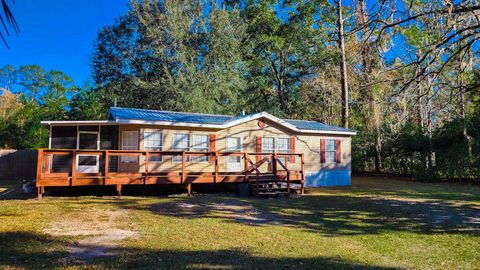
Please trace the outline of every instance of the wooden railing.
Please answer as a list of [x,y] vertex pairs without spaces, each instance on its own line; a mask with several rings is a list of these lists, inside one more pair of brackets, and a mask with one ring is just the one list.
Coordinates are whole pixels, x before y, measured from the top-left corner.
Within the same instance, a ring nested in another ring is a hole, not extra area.
[[289,163],[283,164],[283,163],[274,153],[274,161],[275,165],[278,161],[278,164],[280,164],[286,172],[287,174],[287,193],[290,193],[290,176],[291,172],[290,171],[287,167],[287,166],[285,165]]
[[[286,177],[288,188],[292,180],[300,183],[303,191],[304,175],[304,158],[302,153],[259,153],[237,152],[206,152],[184,151],[152,151],[130,150],[92,150],[40,149],[38,153],[37,176],[37,186],[40,197],[43,193],[45,186],[70,186],[93,185],[116,185],[118,193],[121,194],[122,185],[131,184],[185,184],[190,195],[192,183],[224,183],[247,182],[253,172],[258,180],[262,175],[274,173],[275,177],[282,180]],[[227,157],[240,157],[240,167],[236,170],[227,170]],[[85,165],[81,157],[93,157],[95,166]],[[285,165],[280,158],[287,160],[292,156],[300,157],[300,160],[294,163],[287,161]],[[252,157],[262,156],[259,162],[253,163]],[[206,160],[200,162],[194,159],[202,157]],[[277,170],[277,162],[283,169]],[[288,163],[291,167],[287,169]]]

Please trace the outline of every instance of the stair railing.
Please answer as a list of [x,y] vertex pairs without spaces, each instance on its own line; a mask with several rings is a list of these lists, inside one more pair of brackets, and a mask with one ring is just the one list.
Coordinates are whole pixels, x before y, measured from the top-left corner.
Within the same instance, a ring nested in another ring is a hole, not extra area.
[[246,155],[244,156],[246,160],[250,165],[251,167],[251,169],[247,170],[245,175],[248,176],[251,172],[255,171],[256,173],[256,194],[258,197],[259,191],[259,182],[260,178],[259,177],[261,172],[260,171],[258,168],[269,159],[266,157],[256,163],[253,162],[250,158],[248,154],[244,154]]
[[287,167],[287,166],[283,164],[283,163],[280,159],[276,157],[276,159],[275,157],[277,163],[281,165],[282,168],[286,171],[287,175],[287,193],[290,194],[290,176],[291,172],[290,171]]

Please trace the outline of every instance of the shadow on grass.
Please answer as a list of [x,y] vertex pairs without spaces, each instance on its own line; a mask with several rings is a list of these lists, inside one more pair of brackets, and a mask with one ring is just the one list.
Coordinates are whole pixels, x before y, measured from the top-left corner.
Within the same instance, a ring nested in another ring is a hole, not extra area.
[[144,204],[139,204],[137,200],[120,200],[116,202],[117,206],[124,208],[150,211],[154,214],[188,219],[197,218],[213,218],[255,226],[275,225],[299,228],[309,232],[315,232],[333,236],[340,235],[375,234],[385,231],[402,231],[426,234],[444,233],[480,235],[480,211],[478,206],[470,205],[459,206],[445,202],[426,202],[341,195],[306,196],[297,198],[271,199],[270,200],[227,196],[198,195],[191,197],[179,197],[162,200],[156,200],[152,203]]
[[[351,188],[348,188],[349,192],[390,196],[396,196],[417,199],[444,200],[456,200],[464,202],[480,202],[480,185],[473,183],[428,183],[391,177],[353,176]],[[333,188],[332,191],[337,191],[337,188]],[[330,189],[326,189],[327,193]]]
[[[252,255],[248,252],[236,249],[218,250],[185,251],[181,250],[165,250],[130,248],[111,249],[112,255],[84,261],[73,258],[63,251],[68,243],[52,237],[23,232],[0,233],[0,268],[53,269],[68,267],[89,268],[93,267],[119,269],[184,269],[188,268],[201,269],[394,269],[377,266],[366,265],[348,261],[338,258],[319,257],[305,258],[284,257],[276,258],[265,257]],[[92,249],[97,248],[92,245]]]

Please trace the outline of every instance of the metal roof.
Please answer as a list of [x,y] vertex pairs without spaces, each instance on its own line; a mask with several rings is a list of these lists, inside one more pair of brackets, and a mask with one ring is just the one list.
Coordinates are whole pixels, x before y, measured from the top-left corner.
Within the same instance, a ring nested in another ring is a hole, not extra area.
[[353,132],[353,130],[341,127],[329,125],[319,122],[314,121],[298,120],[288,119],[283,120],[293,125],[299,129],[304,130],[311,130],[330,131],[349,132]]
[[[186,123],[202,125],[216,125],[220,126],[235,122],[241,121],[243,119],[250,119],[257,114],[235,116],[227,115],[202,114],[198,113],[177,112],[130,108],[116,107],[110,107],[109,120],[117,121],[126,120],[148,121],[152,122],[157,121],[161,122],[182,123]],[[285,122],[301,131],[318,131],[348,133],[355,134],[355,131],[346,128],[324,124],[320,122],[288,119],[279,119]],[[270,115],[264,112],[258,115]]]
[[163,111],[143,109],[126,108],[118,107],[111,107],[109,116],[110,120],[126,119],[131,120],[161,121],[170,122],[192,123],[201,124],[205,124],[222,125],[227,121],[232,118],[232,116],[207,114],[191,113],[181,112]]

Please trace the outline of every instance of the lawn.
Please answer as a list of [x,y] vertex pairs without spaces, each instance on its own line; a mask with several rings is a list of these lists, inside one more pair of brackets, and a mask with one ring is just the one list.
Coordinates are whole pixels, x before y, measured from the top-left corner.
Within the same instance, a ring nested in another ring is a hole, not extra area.
[[149,197],[125,196],[120,199],[110,196],[48,197],[40,201],[11,192],[15,185],[7,182],[0,191],[0,268],[48,268],[89,269],[93,268],[222,269],[480,269],[480,187],[467,185],[430,184],[389,179],[356,177],[350,188],[308,189],[308,195],[291,198],[269,199],[244,198],[226,194],[199,194],[189,197],[182,195]]

